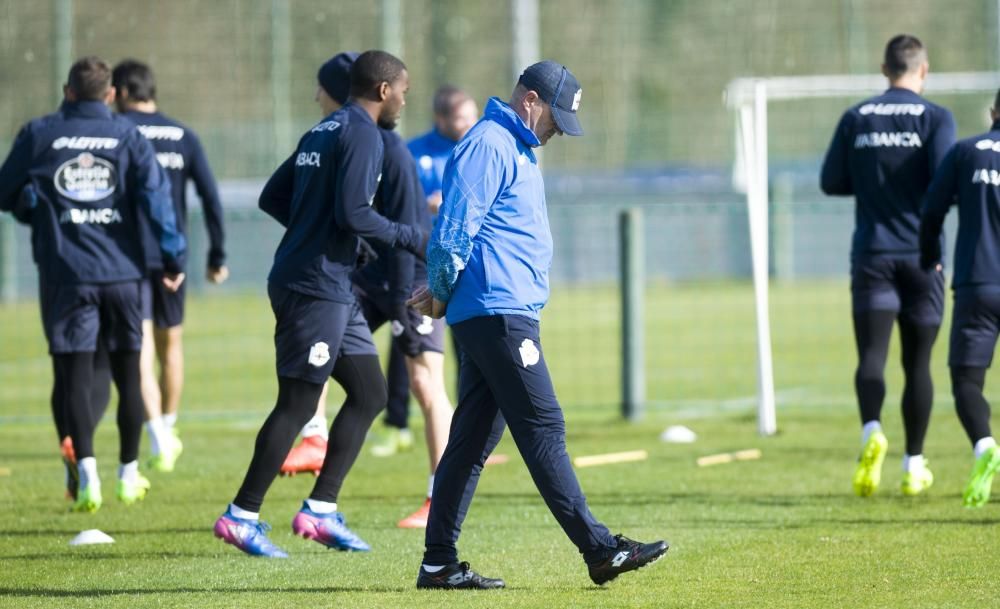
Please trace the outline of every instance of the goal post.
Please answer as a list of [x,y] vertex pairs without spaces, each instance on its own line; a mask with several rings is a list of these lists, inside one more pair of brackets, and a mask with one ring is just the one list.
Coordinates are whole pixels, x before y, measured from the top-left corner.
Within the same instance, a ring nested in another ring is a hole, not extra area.
[[[765,437],[777,432],[776,408],[768,297],[769,279],[769,233],[768,102],[821,98],[853,97],[859,99],[874,95],[886,88],[886,78],[879,74],[860,75],[818,75],[785,77],[739,78],[732,80],[724,91],[725,104],[735,117],[735,154],[732,177],[734,189],[746,195],[756,315],[758,398],[758,431]],[[933,94],[952,94],[994,92],[1000,84],[1000,72],[953,72],[929,74],[924,93]],[[833,117],[830,127],[832,131],[838,117]]]

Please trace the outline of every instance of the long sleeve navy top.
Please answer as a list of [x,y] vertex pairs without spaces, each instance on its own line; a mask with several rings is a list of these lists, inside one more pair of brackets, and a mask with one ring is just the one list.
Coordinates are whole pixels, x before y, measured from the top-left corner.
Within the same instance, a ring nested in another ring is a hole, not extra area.
[[[180,231],[187,235],[187,181],[191,180],[201,201],[206,229],[209,237],[208,266],[219,267],[225,264],[225,238],[222,207],[216,182],[199,139],[195,132],[183,124],[159,112],[145,112],[132,111],[121,114],[137,125],[139,130],[150,142],[156,152],[156,158],[169,177],[175,213]],[[158,249],[146,247],[150,267],[157,268],[162,265],[158,255]]]
[[276,251],[269,281],[282,287],[321,299],[347,303],[353,301],[350,274],[357,264],[359,237],[389,247],[400,246],[412,252],[419,252],[426,237],[419,229],[390,221],[375,211],[372,206],[381,176],[383,160],[383,145],[381,131],[363,108],[349,102],[308,131],[300,140],[295,153],[280,166],[265,185],[259,200],[259,207],[284,225],[287,229]]
[[140,209],[149,223],[165,269],[174,273],[182,269],[187,246],[183,234],[178,230],[167,177],[156,160],[153,148],[130,121],[114,116],[102,101],[64,102],[57,112],[31,121],[21,129],[0,171],[0,211],[12,211],[19,204],[25,189],[33,193],[31,210],[23,210],[19,217],[31,223],[34,258],[45,281],[56,283],[109,283],[143,278],[147,271],[142,247]]
[[951,111],[932,103],[909,89],[891,88],[884,93],[854,106],[843,115],[837,127],[823,163],[820,184],[823,191],[830,195],[852,195],[856,196],[855,229],[852,241],[852,257],[880,254],[916,254],[919,250],[919,218],[921,201],[936,169],[955,140],[956,126]]
[[951,148],[934,177],[923,203],[920,231],[921,256],[926,265],[941,260],[941,236],[943,221],[950,207],[957,202],[959,217],[959,224],[955,247],[953,287],[957,289],[965,286],[989,284],[1000,285],[1000,120],[988,132],[960,141]]

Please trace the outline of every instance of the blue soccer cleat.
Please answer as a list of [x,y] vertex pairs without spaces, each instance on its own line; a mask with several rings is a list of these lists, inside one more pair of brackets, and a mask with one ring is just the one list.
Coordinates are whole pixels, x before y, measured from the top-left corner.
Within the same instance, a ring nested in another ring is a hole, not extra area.
[[242,519],[232,515],[228,509],[225,514],[219,517],[214,526],[214,533],[216,537],[252,556],[260,556],[272,558],[287,558],[287,553],[273,544],[266,535],[270,528],[267,523],[255,520]]
[[343,551],[353,551],[364,552],[370,550],[370,546],[357,535],[347,527],[343,516],[339,511],[328,514],[319,514],[312,511],[305,502],[293,520],[292,527],[294,534],[317,542],[327,547]]

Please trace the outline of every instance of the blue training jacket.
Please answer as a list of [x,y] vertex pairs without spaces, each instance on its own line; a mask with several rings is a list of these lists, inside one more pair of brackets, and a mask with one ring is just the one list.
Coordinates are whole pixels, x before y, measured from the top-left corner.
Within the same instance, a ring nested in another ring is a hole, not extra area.
[[957,198],[959,225],[955,248],[954,288],[987,284],[1000,285],[1000,120],[988,132],[960,141],[951,148],[935,175],[924,201],[920,229],[922,259],[929,265],[941,259],[941,229],[946,214]]
[[[168,178],[156,161],[153,148],[130,121],[113,115],[102,101],[64,102],[56,113],[32,120],[20,131],[0,172],[0,211],[9,210],[31,225],[34,257],[44,281],[61,284],[110,283],[141,279],[147,272],[140,229],[144,221],[149,221],[165,270],[178,273],[183,267],[187,241],[177,227]],[[33,209],[17,209],[19,201],[32,200]],[[24,190],[32,191],[34,198],[22,198]]]
[[[426,197],[442,190],[443,177],[445,167],[457,143],[443,136],[435,128],[430,131],[411,140],[408,144],[409,151],[415,160],[417,175]],[[414,284],[422,284],[427,282],[426,263],[422,260],[417,260],[414,267]],[[425,200],[425,212],[419,219],[426,227],[428,231],[432,229],[432,216]]]
[[445,169],[442,204],[428,245],[427,262],[429,288],[436,299],[447,303],[447,322],[453,324],[478,316],[512,314],[537,319],[549,296],[548,276],[553,249],[546,207],[543,179],[532,148],[540,145],[538,138],[506,103],[497,98],[490,98],[484,116],[457,145]]
[[428,195],[442,190],[443,177],[445,166],[457,143],[441,135],[436,128],[408,142],[408,147],[417,164],[417,173],[424,191]]
[[885,254],[915,254],[919,252],[919,218],[921,201],[936,169],[955,140],[955,121],[950,111],[926,100],[915,92],[900,88],[890,88],[884,93],[853,106],[842,117],[837,127],[822,167],[821,188],[827,195],[856,195],[855,229],[852,241],[851,257]]

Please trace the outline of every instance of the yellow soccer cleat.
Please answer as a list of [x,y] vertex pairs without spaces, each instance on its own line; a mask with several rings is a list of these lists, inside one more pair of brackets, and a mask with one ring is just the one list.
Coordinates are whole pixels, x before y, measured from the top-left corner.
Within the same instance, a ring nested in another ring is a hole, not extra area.
[[183,451],[183,445],[175,430],[170,430],[168,446],[162,448],[160,453],[150,458],[147,465],[151,470],[159,472],[168,473],[173,471],[177,460]]
[[976,461],[969,481],[963,493],[963,506],[968,507],[983,507],[989,500],[994,476],[1000,468],[1000,446],[992,446],[984,452]]
[[934,480],[933,474],[927,465],[927,461],[925,459],[923,465],[914,471],[908,471],[904,472],[901,484],[901,490],[904,496],[915,496],[930,488],[933,484]]
[[71,509],[72,512],[83,513],[94,513],[100,509],[103,501],[100,487],[94,484],[88,484],[87,486],[78,490],[77,497]]
[[881,472],[888,446],[887,438],[882,431],[873,431],[864,445],[853,478],[853,485],[855,493],[861,497],[871,496],[877,489],[881,480]]
[[143,499],[146,495],[151,486],[150,481],[140,474],[136,474],[136,478],[134,482],[127,482],[124,480],[119,480],[117,486],[117,498],[126,505],[131,505]]

